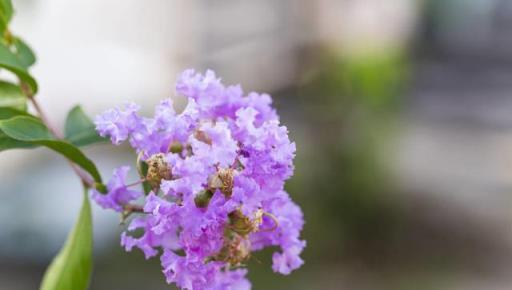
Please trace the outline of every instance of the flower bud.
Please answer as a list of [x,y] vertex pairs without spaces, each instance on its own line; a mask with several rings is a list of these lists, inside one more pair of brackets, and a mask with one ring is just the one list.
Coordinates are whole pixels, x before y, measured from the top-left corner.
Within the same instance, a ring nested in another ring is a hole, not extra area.
[[254,231],[253,222],[238,209],[230,213],[228,216],[229,217],[230,229],[234,232],[244,237]]
[[267,214],[261,209],[259,209],[254,213],[254,217],[252,220],[248,217],[243,214],[239,209],[238,209],[228,214],[229,220],[229,229],[233,232],[244,237],[251,233],[259,231],[260,226],[263,221],[263,216]]
[[212,175],[209,179],[208,185],[210,189],[219,189],[225,196],[227,198],[231,197],[233,189],[234,182],[234,178],[236,171],[230,168],[226,169],[220,168],[216,174]]
[[183,151],[184,147],[180,142],[174,141],[176,142],[172,142],[169,146],[169,152],[174,153],[181,153]]
[[161,153],[151,156],[146,162],[148,164],[148,168],[146,176],[146,179],[150,185],[154,188],[158,188],[162,180],[169,180],[172,178],[172,174],[171,169],[168,165],[165,159],[165,155]]
[[210,201],[213,196],[213,192],[209,190],[204,190],[198,193],[197,193],[194,199],[195,205],[199,208],[206,208],[208,205]]

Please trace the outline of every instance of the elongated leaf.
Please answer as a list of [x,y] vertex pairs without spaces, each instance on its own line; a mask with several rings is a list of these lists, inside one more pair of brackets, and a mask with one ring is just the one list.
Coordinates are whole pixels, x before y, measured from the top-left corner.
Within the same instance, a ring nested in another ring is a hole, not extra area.
[[9,119],[14,117],[19,116],[31,117],[36,119],[38,118],[32,115],[31,115],[25,111],[14,109],[16,108],[6,107],[0,107],[0,120],[2,120]]
[[11,19],[14,11],[13,8],[12,1],[10,0],[0,0],[0,18],[5,19],[8,23]]
[[[148,168],[148,164],[144,161],[139,161],[139,163],[138,165],[140,169],[140,173],[144,176],[148,175],[147,174]],[[152,190],[152,188],[148,181],[144,181],[142,184],[142,186],[143,190],[146,195]]]
[[18,116],[7,120],[0,121],[0,129],[9,136],[18,140],[24,141],[31,142],[42,140],[48,140],[53,141],[55,140],[52,135],[47,128],[42,122],[22,116]]
[[37,145],[21,141],[16,140],[6,135],[2,132],[0,130],[0,152],[3,151],[11,149],[27,149],[37,147]]
[[38,120],[34,118],[23,116],[19,116],[9,119],[0,121],[0,129],[8,136],[16,140],[24,142],[47,147],[61,154],[82,168],[89,173],[97,183],[102,183],[101,178],[95,164],[82,153],[78,148],[71,144],[64,141],[54,139],[46,126]]
[[[16,140],[6,135],[0,130],[0,151],[19,148],[21,149],[26,148],[30,148],[37,147],[37,145],[24,142]],[[29,114],[27,112],[18,110],[13,108],[5,107],[0,107],[0,120],[9,119],[18,116],[24,116],[34,118],[36,119],[36,117]]]
[[17,55],[12,52],[6,45],[0,42],[0,67],[10,71],[16,75],[20,80],[21,82],[26,83],[31,91],[31,94],[35,94],[38,88],[37,83],[33,77],[29,73],[24,65],[20,60]]
[[0,81],[0,107],[10,107],[15,108],[21,110],[26,110],[27,104],[27,99],[18,86],[8,82]]
[[54,259],[46,271],[39,290],[85,290],[88,286],[92,270],[92,257],[93,239],[91,209],[89,199],[85,190],[81,211],[76,223],[69,235],[63,247]]
[[13,8],[11,0],[0,0],[0,32],[3,34],[7,27],[12,17],[13,13]]
[[100,136],[96,132],[94,123],[91,120],[84,112],[80,106],[75,106],[68,114],[66,119],[65,130],[65,139],[77,146],[83,146],[99,142],[106,141],[107,139]]
[[21,64],[26,68],[30,67],[31,66],[35,63],[36,59],[36,57],[34,53],[30,47],[21,39],[19,37],[15,37],[13,43],[14,46],[16,50],[16,54]]

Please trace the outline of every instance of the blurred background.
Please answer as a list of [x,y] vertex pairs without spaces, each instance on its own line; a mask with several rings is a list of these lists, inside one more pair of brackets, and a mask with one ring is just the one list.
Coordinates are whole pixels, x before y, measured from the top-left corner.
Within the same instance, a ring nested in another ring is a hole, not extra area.
[[[296,174],[286,185],[294,200],[302,206],[307,221],[302,235],[309,243],[303,256],[307,264],[290,276],[282,277],[271,272],[270,252],[261,252],[251,262],[249,275],[254,289],[395,290],[504,290],[512,287],[512,2],[508,0],[279,0],[180,0],[176,1],[158,0],[15,0],[16,16],[11,30],[25,38],[39,55],[34,73],[40,84],[40,99],[55,124],[62,124],[68,109],[79,102],[91,116],[126,101],[136,101],[149,115],[160,98],[174,97],[174,81],[183,68],[214,69],[226,84],[241,83],[245,90],[272,93],[281,119],[297,144]],[[29,151],[16,150],[0,153],[0,289],[36,289],[46,266],[62,244],[77,215],[80,204],[80,184],[63,159],[45,149]],[[95,267],[91,290],[116,289],[175,289],[166,285],[157,259],[145,261],[141,252],[125,253],[119,245],[119,215],[94,207]],[[104,175],[109,176],[114,167],[135,161],[128,148],[99,145],[85,150],[99,164]]]

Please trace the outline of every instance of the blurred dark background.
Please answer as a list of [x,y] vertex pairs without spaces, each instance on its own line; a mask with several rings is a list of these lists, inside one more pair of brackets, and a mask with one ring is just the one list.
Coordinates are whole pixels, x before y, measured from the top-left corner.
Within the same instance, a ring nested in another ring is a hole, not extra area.
[[[183,68],[214,69],[225,83],[241,83],[246,90],[271,92],[282,121],[297,144],[296,172],[286,188],[304,210],[306,223],[302,236],[309,242],[303,257],[307,264],[287,277],[271,273],[271,252],[258,253],[249,266],[253,289],[450,290],[503,290],[512,288],[512,233],[511,229],[512,185],[512,2],[507,0],[369,0],[273,1],[225,0],[221,1],[49,0],[17,0],[13,29],[31,43],[40,56],[34,72],[41,84],[41,99],[56,124],[62,123],[67,109],[80,102],[91,115],[128,100],[140,103],[148,114],[162,97],[172,97],[175,78]],[[42,149],[2,152],[0,200],[0,289],[36,289],[46,266],[61,245],[78,212],[81,187],[64,160]],[[174,289],[165,284],[158,259],[145,261],[141,252],[125,253],[119,245],[119,216],[95,207],[95,268],[91,289]],[[127,147],[100,146],[87,149],[87,153],[99,164],[106,177],[115,167],[135,160]]]

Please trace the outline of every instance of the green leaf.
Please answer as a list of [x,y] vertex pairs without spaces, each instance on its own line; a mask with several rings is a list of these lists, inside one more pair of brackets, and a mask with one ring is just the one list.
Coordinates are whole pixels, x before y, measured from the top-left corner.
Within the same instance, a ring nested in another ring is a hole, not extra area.
[[65,139],[77,146],[83,146],[99,142],[106,141],[107,139],[100,136],[96,132],[94,123],[91,120],[84,112],[80,106],[75,106],[68,114],[65,125]]
[[34,142],[42,140],[56,141],[50,132],[47,128],[42,122],[26,117],[22,116],[18,116],[10,119],[0,121],[0,129],[9,136],[18,140],[30,142]]
[[13,9],[12,1],[10,0],[0,0],[0,18],[5,19],[7,20],[7,24],[10,21],[13,15],[14,10]]
[[6,135],[2,132],[0,130],[0,152],[3,151],[13,149],[27,149],[37,147],[37,145],[29,143],[16,140]]
[[52,135],[44,124],[35,118],[24,116],[19,116],[9,119],[0,121],[0,129],[8,136],[16,140],[24,142],[47,147],[61,154],[79,166],[90,174],[97,183],[102,183],[100,175],[94,163],[83,154],[78,148],[71,144],[61,140],[54,139]]
[[0,107],[10,107],[22,110],[26,110],[27,104],[27,99],[26,97],[18,86],[8,82],[0,81]]
[[91,209],[89,199],[87,195],[87,191],[84,192],[83,202],[79,217],[68,237],[63,247],[45,272],[40,288],[40,290],[84,290],[88,287],[92,270],[92,262],[93,240]]
[[0,43],[0,67],[10,71],[16,75],[22,83],[28,84],[28,89],[30,89],[29,93],[33,95],[37,92],[38,88],[37,83],[33,77],[29,73],[24,65],[24,63],[19,59],[17,55],[10,50],[4,43]]
[[31,117],[36,119],[38,118],[32,115],[31,115],[25,111],[22,111],[14,108],[8,107],[0,107],[0,120],[2,120],[9,119],[14,117],[19,116]]
[[0,0],[0,32],[3,33],[7,28],[9,23],[12,18],[13,14],[13,8],[11,0]]
[[[144,161],[140,160],[138,166],[140,167],[138,167],[142,176],[146,176],[147,174],[148,168],[148,164]],[[151,192],[152,188],[148,181],[144,181],[142,184],[142,186],[143,190],[146,195],[150,193],[148,192]]]
[[34,53],[30,47],[21,39],[19,37],[15,37],[13,43],[14,47],[16,50],[16,54],[21,64],[26,68],[30,67],[31,66],[35,63],[36,59],[36,57]]
[[[19,149],[36,147],[37,145],[32,144],[16,140],[6,135],[0,130],[0,151],[19,148]],[[13,108],[5,107],[0,107],[0,120],[9,119],[18,116],[24,116],[34,118],[36,119],[36,117],[29,114],[27,112],[18,110]]]

